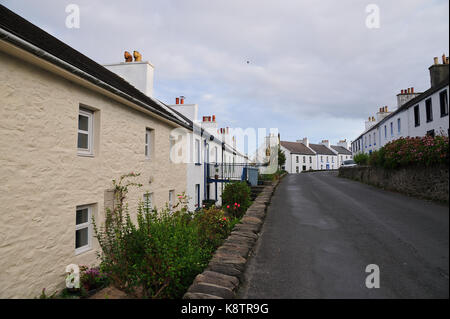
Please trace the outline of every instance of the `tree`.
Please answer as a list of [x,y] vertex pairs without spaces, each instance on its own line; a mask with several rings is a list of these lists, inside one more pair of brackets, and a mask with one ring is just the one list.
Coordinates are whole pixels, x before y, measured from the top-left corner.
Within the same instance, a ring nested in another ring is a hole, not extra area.
[[281,169],[281,167],[285,165],[286,159],[286,157],[284,151],[281,150],[280,146],[278,146],[278,168]]

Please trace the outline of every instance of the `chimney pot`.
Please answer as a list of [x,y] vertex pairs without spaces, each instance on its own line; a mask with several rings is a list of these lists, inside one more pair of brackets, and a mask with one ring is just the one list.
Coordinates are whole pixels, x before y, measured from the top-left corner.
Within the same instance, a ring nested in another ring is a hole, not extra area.
[[176,104],[179,104],[180,101],[178,100],[180,100],[177,96],[176,100]]
[[212,121],[215,122],[216,121],[215,116],[214,114],[212,117]]
[[435,65],[439,64],[438,59],[438,57],[434,57],[434,63]]
[[446,56],[444,53],[442,56],[442,64],[446,64]]
[[414,93],[414,87],[411,88],[411,93]]
[[184,104],[184,101],[185,97],[184,96],[180,96],[180,104]]

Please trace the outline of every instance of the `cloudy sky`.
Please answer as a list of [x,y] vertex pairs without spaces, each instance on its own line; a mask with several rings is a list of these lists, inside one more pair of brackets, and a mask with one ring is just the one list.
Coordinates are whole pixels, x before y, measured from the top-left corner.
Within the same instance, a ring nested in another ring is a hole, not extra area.
[[[296,140],[307,136],[313,143],[329,138],[333,144],[342,138],[353,139],[362,132],[365,119],[376,112],[380,106],[388,105],[393,110],[396,106],[396,95],[402,89],[414,87],[416,91],[424,91],[430,87],[428,68],[433,62],[433,57],[449,53],[449,0],[321,0],[273,1],[257,0],[159,0],[155,1],[57,0],[0,0],[2,4],[94,60],[101,64],[122,62],[124,50],[137,50],[155,66],[155,97],[167,103],[173,103],[176,96],[185,95],[187,103],[199,103],[199,116],[215,114],[220,126],[266,128],[278,128],[283,140]],[[78,4],[81,13],[79,30],[66,28],[66,6],[71,3]],[[380,28],[368,28],[366,6],[373,3],[379,7]]]

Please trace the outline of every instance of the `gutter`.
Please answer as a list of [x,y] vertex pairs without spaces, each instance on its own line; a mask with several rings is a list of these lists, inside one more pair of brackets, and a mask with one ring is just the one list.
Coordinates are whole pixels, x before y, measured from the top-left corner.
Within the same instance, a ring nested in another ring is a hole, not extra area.
[[176,118],[171,118],[167,115],[145,103],[100,80],[97,78],[68,63],[30,43],[1,28],[0,29],[0,39],[5,41],[51,63],[102,88],[107,90],[161,117],[167,120],[175,123],[192,131],[192,127],[188,124]]

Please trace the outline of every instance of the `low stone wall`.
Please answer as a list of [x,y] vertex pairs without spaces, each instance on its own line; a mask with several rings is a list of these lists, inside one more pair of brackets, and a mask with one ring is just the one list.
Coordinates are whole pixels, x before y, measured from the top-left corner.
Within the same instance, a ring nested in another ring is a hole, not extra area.
[[253,203],[248,209],[239,224],[235,225],[230,235],[216,251],[205,271],[197,276],[193,283],[183,297],[183,299],[234,299],[240,283],[243,281],[244,273],[248,258],[256,243],[266,214],[266,210],[275,189],[279,185],[280,179],[270,185],[266,185],[256,198]]
[[442,202],[449,202],[449,167],[446,165],[431,167],[408,167],[396,169],[385,169],[377,167],[366,166],[346,167],[340,167],[338,176],[358,181],[385,189],[395,191],[419,198],[429,199]]

